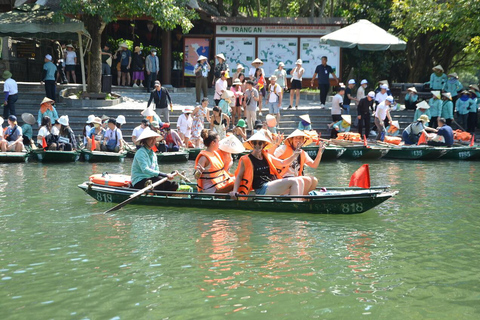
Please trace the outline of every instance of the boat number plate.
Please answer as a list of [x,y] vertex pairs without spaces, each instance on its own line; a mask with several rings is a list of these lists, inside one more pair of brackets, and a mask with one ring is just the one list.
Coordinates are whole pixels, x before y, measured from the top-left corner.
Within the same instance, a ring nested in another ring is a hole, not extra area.
[[342,212],[345,213],[358,213],[363,212],[363,203],[359,202],[360,203],[351,203],[347,204],[347,203],[342,204]]
[[419,157],[423,155],[423,150],[413,150],[412,153],[413,156],[417,156]]
[[363,154],[363,150],[353,150],[352,155],[355,157],[361,157]]
[[307,151],[307,153],[310,157],[314,158],[316,157],[318,152],[316,151],[311,150]]
[[471,156],[471,155],[470,151],[463,151],[465,152],[460,152],[458,153],[459,159],[465,159]]
[[110,194],[101,193],[97,193],[96,196],[97,201],[106,202],[112,202],[112,195]]

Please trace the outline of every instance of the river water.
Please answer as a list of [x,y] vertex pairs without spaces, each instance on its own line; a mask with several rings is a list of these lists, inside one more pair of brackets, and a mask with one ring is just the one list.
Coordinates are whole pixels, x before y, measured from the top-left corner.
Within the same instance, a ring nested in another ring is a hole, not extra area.
[[[474,162],[408,162],[381,160],[370,163],[372,185],[389,185],[400,194],[376,208],[360,215],[328,215],[238,212],[223,212],[212,210],[150,207],[130,205],[112,214],[101,214],[112,204],[98,203],[76,187],[91,174],[105,172],[130,174],[131,159],[121,164],[0,164],[0,319],[351,319],[480,319],[480,218],[479,164]],[[362,163],[358,162],[323,163],[314,173],[325,186],[347,186],[350,176]],[[185,164],[164,166],[164,170],[185,169],[190,175],[193,165],[191,161]]]

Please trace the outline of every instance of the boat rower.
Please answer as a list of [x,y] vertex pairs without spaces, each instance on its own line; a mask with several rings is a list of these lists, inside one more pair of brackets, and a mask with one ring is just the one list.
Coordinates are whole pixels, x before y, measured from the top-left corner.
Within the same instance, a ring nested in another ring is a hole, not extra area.
[[231,154],[237,154],[241,153],[245,151],[245,148],[242,143],[235,135],[231,135],[219,141],[218,151],[225,165],[225,169],[231,176],[235,176],[232,174],[230,174],[230,170],[233,164],[233,159]]
[[137,140],[137,143],[141,146],[135,154],[132,165],[131,173],[131,177],[133,188],[138,189],[142,189],[146,187],[146,182],[150,181],[153,183],[167,177],[169,181],[167,181],[155,187],[155,190],[174,191],[178,190],[178,184],[170,180],[174,179],[175,174],[167,174],[160,171],[159,168],[156,155],[152,149],[160,135],[149,128],[145,128]]

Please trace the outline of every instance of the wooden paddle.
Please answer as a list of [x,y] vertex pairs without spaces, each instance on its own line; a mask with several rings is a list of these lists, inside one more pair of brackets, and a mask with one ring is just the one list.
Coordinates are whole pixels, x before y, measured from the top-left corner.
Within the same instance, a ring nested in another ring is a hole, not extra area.
[[[105,214],[114,211],[115,211],[123,207],[142,195],[147,192],[154,189],[157,186],[167,181],[169,177],[166,177],[162,179],[138,191],[130,195],[128,199],[122,202],[108,210],[103,213]],[[176,174],[178,173],[174,173],[174,175]]]

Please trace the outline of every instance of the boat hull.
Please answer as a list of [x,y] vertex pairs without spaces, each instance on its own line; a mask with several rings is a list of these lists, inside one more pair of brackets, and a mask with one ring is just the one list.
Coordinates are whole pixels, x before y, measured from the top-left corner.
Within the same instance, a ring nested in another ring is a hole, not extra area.
[[[396,191],[390,192],[386,191],[387,188],[371,189],[345,188],[343,193],[340,191],[330,191],[325,193],[308,201],[302,202],[287,200],[283,197],[272,197],[252,198],[252,200],[243,200],[221,199],[199,193],[182,193],[157,191],[148,195],[142,195],[131,203],[135,204],[168,207],[185,207],[221,210],[240,210],[246,212],[258,211],[304,213],[325,214],[353,214],[362,213],[371,209],[387,200],[396,194]],[[78,186],[92,197],[100,202],[119,203],[129,198],[129,196],[137,191],[137,189],[112,187],[103,186],[86,182]]]
[[476,155],[480,155],[480,150],[474,147],[470,147],[466,146],[467,147],[463,147],[441,148],[438,149],[445,149],[446,153],[440,158],[443,160],[469,160],[473,157],[474,158],[478,156]]
[[[330,147],[330,146],[325,148],[322,157],[321,161],[331,161],[335,160],[341,156],[345,150],[345,148],[337,147]],[[309,146],[301,148],[313,159],[315,159],[318,153],[318,147],[314,146]]]
[[198,155],[203,149],[199,148],[191,148],[187,150],[189,154],[188,160],[196,160],[196,159]]
[[26,152],[0,152],[0,163],[19,163],[26,162],[28,158],[28,153]]
[[178,151],[176,152],[171,152],[157,153],[157,159],[159,163],[173,163],[184,162],[188,161],[189,156],[189,152],[185,151]]
[[122,162],[126,156],[127,152],[118,153],[112,152],[92,151],[83,149],[81,152],[85,161],[90,162]]
[[390,159],[413,160],[432,160],[437,159],[446,154],[447,151],[443,149],[431,147],[417,146],[404,146],[402,147],[394,147],[390,148],[389,152],[385,156],[385,158]]
[[59,163],[70,162],[74,162],[78,161],[80,156],[80,152],[74,151],[56,151],[46,150],[48,151],[40,150],[35,150],[31,152],[31,153],[35,159],[41,162],[52,162]]
[[389,150],[388,148],[369,147],[361,146],[352,146],[348,147],[345,147],[345,150],[340,158],[340,159],[357,160],[372,160],[379,159],[383,157],[388,154]]

